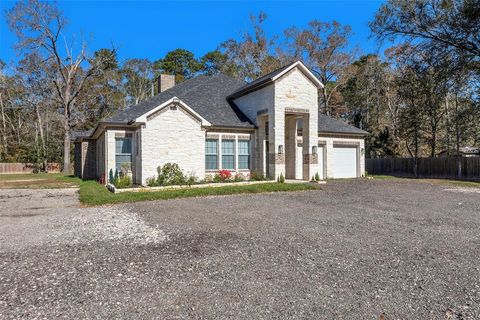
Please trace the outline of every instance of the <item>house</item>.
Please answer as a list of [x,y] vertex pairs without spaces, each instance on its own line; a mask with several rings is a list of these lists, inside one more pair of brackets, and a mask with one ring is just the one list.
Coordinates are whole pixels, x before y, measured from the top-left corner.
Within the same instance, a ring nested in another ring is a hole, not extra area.
[[480,148],[478,147],[471,147],[467,146],[465,147],[460,147],[457,155],[457,150],[444,150],[438,153],[438,157],[446,157],[450,156],[457,157],[455,156],[464,157],[479,157],[480,155]]
[[134,184],[144,185],[147,178],[157,175],[157,167],[166,163],[177,163],[185,172],[193,174],[200,180],[222,169],[246,174],[254,172],[276,179],[282,174],[288,179],[298,179],[309,180],[318,173],[321,179],[359,177],[364,175],[364,137],[369,133],[319,113],[318,90],[324,86],[301,61],[297,61],[247,84],[222,74],[211,76],[200,76],[175,85],[173,76],[163,75],[159,77],[159,94],[147,100],[134,105],[99,123],[93,131],[77,134],[75,138],[75,175],[84,178],[108,179],[110,170],[115,171],[124,166],[131,167]]

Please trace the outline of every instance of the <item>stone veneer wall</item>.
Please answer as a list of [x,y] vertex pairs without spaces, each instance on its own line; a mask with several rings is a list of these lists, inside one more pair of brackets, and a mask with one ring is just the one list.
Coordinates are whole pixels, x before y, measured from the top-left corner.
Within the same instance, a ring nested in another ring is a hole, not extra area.
[[[271,134],[274,138],[270,143],[271,151],[278,152],[278,145],[284,145],[284,150],[287,142],[285,139],[285,112],[294,112],[303,116],[303,132],[305,139],[303,145],[303,151],[304,157],[311,153],[312,146],[317,144],[318,140],[318,88],[299,70],[295,68],[278,80],[275,84],[275,107],[269,113],[269,118],[273,120],[273,124]],[[309,179],[318,171],[317,164],[313,161],[303,165],[303,179]],[[285,176],[285,164],[278,163],[273,166],[275,174],[274,178],[277,178],[282,172]]]
[[84,140],[80,142],[75,142],[74,147],[74,175],[80,178],[85,179],[93,179],[97,178],[96,153],[96,140]]
[[142,184],[145,184],[146,179],[153,176],[157,176],[157,167],[166,163],[176,163],[187,173],[191,173],[200,179],[204,179],[205,167],[205,132],[202,128],[199,120],[195,118],[180,106],[173,108],[168,106],[155,116],[149,118],[144,128],[141,129],[141,178]]
[[247,117],[253,121],[255,125],[258,125],[257,117],[260,112],[266,112],[274,108],[275,96],[275,89],[274,85],[270,85],[263,88],[240,97],[234,100],[234,102],[241,110]]

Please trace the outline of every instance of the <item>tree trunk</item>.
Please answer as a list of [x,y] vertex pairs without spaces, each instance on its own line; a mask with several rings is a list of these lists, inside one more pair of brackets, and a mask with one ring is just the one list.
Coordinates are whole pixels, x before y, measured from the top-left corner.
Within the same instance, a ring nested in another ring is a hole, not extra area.
[[456,92],[455,94],[455,119],[456,149],[456,153],[457,173],[457,178],[461,180],[462,174],[462,163],[460,155],[460,131],[458,111],[458,96]]
[[433,127],[432,125],[432,133],[431,146],[431,150],[430,155],[433,159],[435,157],[436,143],[436,135],[437,129],[435,124]]
[[35,108],[37,117],[38,128],[40,136],[42,151],[42,156],[41,154],[42,162],[42,171],[45,172],[47,171],[47,164],[46,149],[46,145],[43,127],[40,111],[38,105],[39,104],[35,104]]
[[68,120],[64,121],[67,122],[64,126],[64,154],[63,169],[63,173],[67,174],[70,173],[70,145],[71,143],[69,126],[68,124]]
[[414,174],[417,179],[418,177],[418,163],[419,143],[419,129],[420,131],[419,125],[418,110],[415,109],[416,107],[413,95],[412,98],[411,96],[412,102],[413,110],[415,110],[414,115]]
[[451,128],[450,130],[450,116],[448,104],[448,93],[446,93],[445,98],[445,106],[446,126],[446,133],[445,142],[446,146],[447,156],[450,156],[451,154],[450,139]]
[[330,116],[330,111],[328,105],[328,101],[327,103],[328,96],[326,86],[326,84],[325,83],[323,89],[322,87],[322,92],[323,102],[324,112],[325,114]]
[[2,160],[4,160],[6,158],[8,151],[7,130],[6,129],[6,121],[5,117],[3,100],[2,93],[0,93],[0,104],[2,120],[2,133],[3,147],[0,154],[2,155]]

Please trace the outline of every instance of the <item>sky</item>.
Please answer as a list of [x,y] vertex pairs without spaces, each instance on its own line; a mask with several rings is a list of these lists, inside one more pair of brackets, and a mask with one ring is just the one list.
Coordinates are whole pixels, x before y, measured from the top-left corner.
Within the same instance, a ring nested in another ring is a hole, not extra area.
[[[282,34],[287,27],[296,26],[303,29],[310,20],[330,21],[335,20],[341,23],[350,25],[354,34],[351,38],[352,47],[357,45],[363,53],[383,53],[375,40],[370,38],[369,24],[382,1],[234,1],[93,1],[69,1],[61,0],[57,2],[69,23],[63,35],[69,40],[80,46],[82,39],[87,42],[90,53],[101,48],[114,46],[117,50],[120,62],[132,58],[146,58],[154,61],[162,57],[169,51],[179,48],[190,50],[198,57],[216,48],[221,42],[231,38],[239,39],[242,33],[251,27],[249,16],[264,11],[268,17],[264,25],[268,36]],[[14,1],[0,0],[0,59],[6,62],[16,62],[19,58],[13,47],[17,40],[14,34],[8,30],[5,12],[14,5]]]

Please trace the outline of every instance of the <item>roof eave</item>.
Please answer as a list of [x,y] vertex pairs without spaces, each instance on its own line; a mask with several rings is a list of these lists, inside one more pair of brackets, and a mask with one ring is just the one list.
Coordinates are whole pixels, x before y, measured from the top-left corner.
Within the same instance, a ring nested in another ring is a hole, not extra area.
[[350,135],[360,136],[365,137],[363,136],[367,136],[371,133],[364,131],[366,132],[349,132],[331,131],[318,131],[319,134],[328,134],[345,135]]
[[217,125],[213,124],[207,129],[212,130],[219,129],[223,130],[228,129],[238,130],[253,131],[258,128],[254,125],[250,126],[252,127],[242,126],[223,125]]
[[258,83],[253,86],[249,86],[226,97],[227,101],[231,102],[235,99],[254,91],[258,90],[269,85],[273,83],[273,81],[270,77]]

